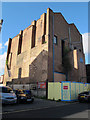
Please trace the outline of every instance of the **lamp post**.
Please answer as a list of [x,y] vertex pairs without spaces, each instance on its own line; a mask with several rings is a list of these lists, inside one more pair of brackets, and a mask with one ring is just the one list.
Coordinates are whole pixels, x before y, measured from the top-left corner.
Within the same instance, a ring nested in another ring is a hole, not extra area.
[[0,33],[1,31],[2,25],[3,23],[3,19],[1,19],[0,22]]

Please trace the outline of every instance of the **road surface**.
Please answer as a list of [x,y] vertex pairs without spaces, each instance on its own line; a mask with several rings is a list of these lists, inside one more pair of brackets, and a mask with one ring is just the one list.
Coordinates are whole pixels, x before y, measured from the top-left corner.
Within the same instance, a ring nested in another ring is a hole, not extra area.
[[11,105],[3,106],[2,112],[3,110],[2,118],[13,118],[11,119],[16,118],[90,118],[89,115],[90,103],[86,103],[72,102],[58,102],[46,100],[39,99],[35,99],[34,103],[33,104],[29,103],[27,104]]

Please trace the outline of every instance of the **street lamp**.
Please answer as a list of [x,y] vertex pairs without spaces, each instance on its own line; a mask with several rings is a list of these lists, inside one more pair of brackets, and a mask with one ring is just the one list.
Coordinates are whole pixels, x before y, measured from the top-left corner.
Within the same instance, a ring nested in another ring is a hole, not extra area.
[[3,23],[3,19],[1,19],[0,22],[0,33],[1,31],[2,25]]

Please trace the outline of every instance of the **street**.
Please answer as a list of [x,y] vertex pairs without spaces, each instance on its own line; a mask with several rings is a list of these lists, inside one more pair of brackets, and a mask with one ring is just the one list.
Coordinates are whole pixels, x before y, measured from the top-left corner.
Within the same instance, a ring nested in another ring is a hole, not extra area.
[[34,103],[21,104],[17,105],[9,105],[3,106],[2,111],[3,111],[2,118],[89,118],[89,115],[90,103],[86,103],[70,102],[57,102],[48,100],[38,99],[36,97]]

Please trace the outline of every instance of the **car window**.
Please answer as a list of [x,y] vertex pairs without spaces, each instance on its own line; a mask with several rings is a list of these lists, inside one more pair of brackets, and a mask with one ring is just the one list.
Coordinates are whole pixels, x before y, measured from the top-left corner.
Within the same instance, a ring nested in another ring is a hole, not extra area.
[[21,90],[17,90],[19,91],[16,93],[20,94],[24,94],[25,93]]
[[2,93],[10,93],[14,91],[10,88],[2,87]]
[[85,92],[81,93],[81,95],[84,94],[89,95],[89,92]]
[[27,90],[29,91],[25,90],[24,90],[22,91],[26,94],[31,94],[31,91]]
[[0,92],[2,92],[2,87],[0,87]]
[[84,94],[89,95],[89,92],[85,92]]

